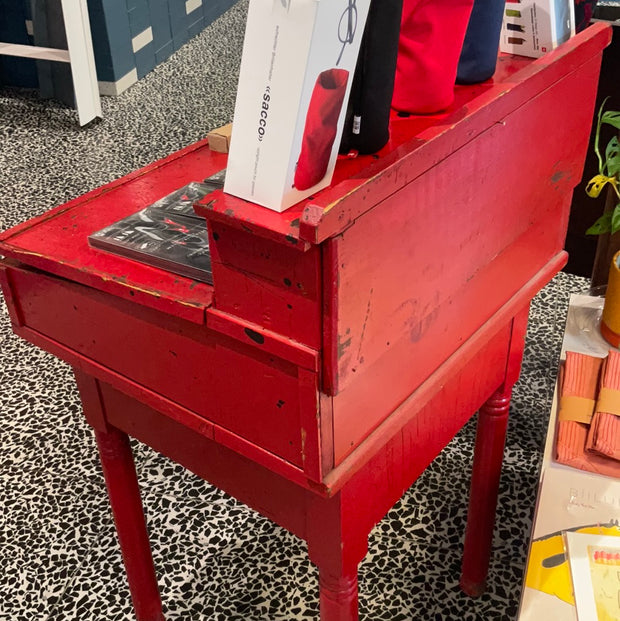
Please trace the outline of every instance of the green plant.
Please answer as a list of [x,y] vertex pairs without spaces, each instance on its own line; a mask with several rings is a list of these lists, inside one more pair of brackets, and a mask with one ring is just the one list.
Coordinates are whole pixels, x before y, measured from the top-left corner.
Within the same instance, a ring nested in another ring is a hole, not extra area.
[[615,233],[620,230],[620,189],[619,185],[620,171],[620,145],[617,135],[612,137],[605,148],[605,158],[602,157],[599,148],[600,132],[602,124],[608,124],[620,130],[620,111],[603,111],[607,98],[599,109],[595,139],[595,150],[599,164],[599,174],[593,177],[586,186],[586,193],[593,198],[597,198],[605,186],[610,185],[615,192],[618,202],[612,210],[607,210],[585,233],[592,235],[597,235],[607,233]]

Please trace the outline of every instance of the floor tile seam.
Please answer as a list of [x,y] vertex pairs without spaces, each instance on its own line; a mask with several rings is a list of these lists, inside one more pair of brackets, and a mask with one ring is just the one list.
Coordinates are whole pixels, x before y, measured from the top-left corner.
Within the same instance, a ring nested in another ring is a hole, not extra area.
[[[44,621],[53,621],[53,616],[56,610],[61,610],[63,597],[67,594],[74,583],[80,581],[80,577],[86,573],[85,569],[90,566],[92,557],[96,556],[97,552],[97,547],[101,540],[102,531],[97,532],[99,533],[94,533],[92,537],[89,545],[82,555],[81,561],[77,563],[73,571],[67,577],[64,582],[64,587],[62,593],[58,598],[57,602],[52,606],[48,615]],[[113,529],[116,540],[116,532],[113,519],[111,514],[108,514],[103,517],[103,523],[102,528]]]
[[[72,575],[67,577],[65,581],[65,585],[63,589],[62,594],[58,596],[58,599],[56,603],[50,607],[50,609],[44,621],[53,621],[53,616],[56,610],[60,610],[60,606],[63,598],[68,592],[70,586],[78,572],[78,568],[76,571],[72,573]],[[77,567],[81,570],[81,564]]]
[[428,536],[422,535],[417,535],[412,533],[411,537],[402,536],[379,532],[375,533],[372,533],[371,536],[384,541],[396,541],[407,544],[414,547],[423,547],[438,550],[444,550],[454,554],[462,554],[462,540],[459,544],[461,552],[454,547],[447,544],[441,544],[439,541],[435,540],[430,541]]
[[[460,558],[463,552],[463,540],[461,535],[458,546],[452,546],[447,544],[443,544],[436,540],[431,540],[423,535],[417,535],[412,533],[411,537],[402,536],[378,532],[371,535],[385,541],[396,541],[407,544],[410,546],[446,551]],[[514,560],[514,554],[510,553],[511,545],[501,546],[494,545],[491,554],[491,563],[495,560],[508,560],[509,564],[518,567],[522,567],[525,561]]]
[[[40,489],[39,483],[48,483],[57,482],[61,483],[64,489],[58,489],[50,485],[49,488],[52,492],[62,492],[73,489],[78,491],[71,494],[76,500],[82,498],[98,489],[102,491],[103,495],[107,498],[105,483],[103,476],[100,472],[87,472],[65,477],[60,473],[47,473],[43,471],[41,478],[33,479],[33,487]],[[85,489],[85,483],[89,483],[94,486],[89,489]],[[52,496],[56,497],[60,494],[53,493]],[[29,472],[30,477],[35,473]],[[19,476],[19,472],[15,472],[16,476]]]

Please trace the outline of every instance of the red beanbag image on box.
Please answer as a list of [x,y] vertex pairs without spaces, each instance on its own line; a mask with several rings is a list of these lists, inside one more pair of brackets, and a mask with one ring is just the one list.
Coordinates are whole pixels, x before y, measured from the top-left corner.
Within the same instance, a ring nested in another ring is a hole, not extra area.
[[334,142],[337,132],[337,125],[343,105],[349,74],[347,70],[334,68],[321,72],[318,76],[312,93],[306,119],[299,158],[296,167],[293,186],[299,190],[305,190],[319,183],[326,174]]

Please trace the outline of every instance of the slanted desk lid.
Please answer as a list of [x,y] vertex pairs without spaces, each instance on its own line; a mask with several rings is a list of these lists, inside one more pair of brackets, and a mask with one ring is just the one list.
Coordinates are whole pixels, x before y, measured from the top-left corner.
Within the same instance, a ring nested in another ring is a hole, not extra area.
[[11,260],[145,305],[197,323],[205,323],[205,310],[213,303],[213,287],[200,281],[178,275],[91,247],[88,242],[89,235],[139,210],[192,181],[200,181],[225,167],[225,155],[209,151],[206,140],[197,143],[166,158],[89,193],[7,231],[0,235],[0,253]]

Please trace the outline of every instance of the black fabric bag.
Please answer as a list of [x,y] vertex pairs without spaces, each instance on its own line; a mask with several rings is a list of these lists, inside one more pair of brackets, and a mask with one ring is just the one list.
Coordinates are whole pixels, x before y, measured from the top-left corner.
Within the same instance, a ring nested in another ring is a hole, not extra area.
[[364,154],[374,153],[383,147],[389,140],[389,125],[390,111],[394,82],[403,0],[372,0],[364,32],[349,99],[339,153],[347,153],[354,151]]

